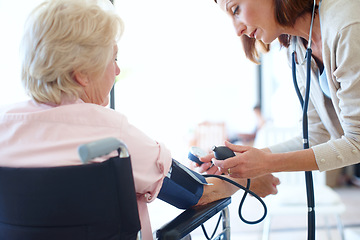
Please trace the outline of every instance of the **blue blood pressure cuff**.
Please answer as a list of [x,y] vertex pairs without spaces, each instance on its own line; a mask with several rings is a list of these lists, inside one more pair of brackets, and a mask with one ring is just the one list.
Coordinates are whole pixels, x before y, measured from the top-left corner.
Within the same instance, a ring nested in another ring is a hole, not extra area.
[[186,209],[192,206],[197,204],[203,193],[204,185],[207,185],[205,178],[200,174],[193,171],[173,159],[171,168],[168,173],[163,182],[158,198],[178,208],[182,209]]

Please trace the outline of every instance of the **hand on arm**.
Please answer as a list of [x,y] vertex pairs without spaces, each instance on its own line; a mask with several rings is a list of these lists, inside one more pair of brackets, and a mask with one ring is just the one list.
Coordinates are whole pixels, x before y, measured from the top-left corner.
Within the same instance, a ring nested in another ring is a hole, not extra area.
[[[197,205],[201,205],[218,200],[224,198],[229,197],[240,189],[236,186],[223,180],[213,177],[207,178],[208,183],[212,183],[214,185],[208,185],[204,186],[204,192]],[[252,178],[250,190],[256,194],[261,197],[265,197],[268,195],[277,193],[277,187],[280,183],[279,179],[275,177],[271,174],[266,175],[253,179]],[[246,179],[232,178],[228,176],[224,176],[238,183],[243,186],[246,186]]]

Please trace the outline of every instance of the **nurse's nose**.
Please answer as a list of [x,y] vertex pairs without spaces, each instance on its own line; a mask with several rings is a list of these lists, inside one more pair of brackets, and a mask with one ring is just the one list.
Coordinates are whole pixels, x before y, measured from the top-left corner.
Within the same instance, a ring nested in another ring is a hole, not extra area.
[[242,36],[245,32],[247,28],[245,24],[238,22],[234,21],[234,26],[237,36]]

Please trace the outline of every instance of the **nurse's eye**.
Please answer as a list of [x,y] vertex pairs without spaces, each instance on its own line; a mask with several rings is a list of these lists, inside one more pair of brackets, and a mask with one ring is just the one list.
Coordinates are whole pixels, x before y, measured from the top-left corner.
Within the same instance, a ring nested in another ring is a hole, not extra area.
[[237,6],[232,8],[232,11],[233,15],[237,15],[239,12],[239,5],[237,5]]

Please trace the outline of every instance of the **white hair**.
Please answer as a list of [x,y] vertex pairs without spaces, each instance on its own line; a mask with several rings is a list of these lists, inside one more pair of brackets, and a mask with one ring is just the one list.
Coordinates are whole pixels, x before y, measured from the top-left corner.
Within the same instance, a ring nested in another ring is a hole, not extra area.
[[124,28],[122,20],[116,13],[110,1],[106,0],[47,0],[34,9],[29,16],[21,46],[22,50],[22,82],[28,94],[36,101],[40,103],[47,103],[60,104],[63,98],[70,98],[77,99],[81,94],[83,89],[74,78],[74,72],[84,73],[96,78],[103,74],[107,65],[113,56],[113,45],[119,40]]

